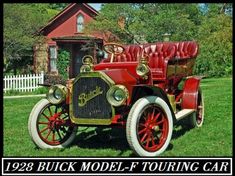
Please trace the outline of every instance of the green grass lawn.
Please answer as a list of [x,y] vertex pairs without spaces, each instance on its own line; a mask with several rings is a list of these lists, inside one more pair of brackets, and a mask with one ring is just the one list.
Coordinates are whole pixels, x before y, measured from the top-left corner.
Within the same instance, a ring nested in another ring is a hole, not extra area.
[[[111,129],[107,128],[100,132],[96,132],[94,128],[80,128],[80,129],[74,142],[70,148],[62,149],[45,150],[37,149],[31,140],[27,129],[28,117],[32,108],[41,98],[37,96],[37,98],[4,99],[4,129],[3,133],[4,141],[3,155],[6,156],[57,156],[106,156],[119,157],[126,156],[133,157],[135,156],[128,146],[125,136],[125,129]],[[167,150],[161,156],[172,157],[178,156],[182,157],[191,156],[232,156],[232,78],[214,78],[212,79],[203,79],[201,83],[201,88],[204,94],[205,108],[205,120],[202,128],[196,128],[189,130],[182,129],[180,126],[175,128],[171,142]]]

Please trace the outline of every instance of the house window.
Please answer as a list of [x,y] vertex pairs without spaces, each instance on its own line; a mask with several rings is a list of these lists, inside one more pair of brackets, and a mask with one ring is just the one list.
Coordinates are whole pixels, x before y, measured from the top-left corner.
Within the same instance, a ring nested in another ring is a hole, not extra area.
[[77,32],[82,32],[84,28],[84,16],[80,14],[80,15],[77,16]]
[[57,53],[56,46],[51,46],[49,47],[50,57],[50,64],[51,72],[56,71],[57,71],[56,60],[57,62]]

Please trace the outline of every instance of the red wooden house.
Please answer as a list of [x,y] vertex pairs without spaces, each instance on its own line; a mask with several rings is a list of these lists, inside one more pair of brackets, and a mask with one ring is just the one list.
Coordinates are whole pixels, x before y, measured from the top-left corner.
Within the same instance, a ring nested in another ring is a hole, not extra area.
[[[65,49],[70,52],[70,56],[69,73],[70,77],[74,77],[79,73],[80,67],[82,63],[82,57],[90,52],[81,50],[85,43],[91,42],[96,43],[99,48],[103,45],[103,40],[102,35],[98,34],[84,35],[84,25],[95,17],[99,13],[93,8],[85,3],[71,3],[63,10],[49,21],[48,24],[40,29],[40,34],[44,35],[46,39],[46,43],[40,44],[35,45],[34,50],[34,71],[37,73],[41,71],[52,74],[57,74],[58,72],[56,64],[57,62],[57,51],[61,48]],[[95,56],[95,52],[93,52],[94,58]]]

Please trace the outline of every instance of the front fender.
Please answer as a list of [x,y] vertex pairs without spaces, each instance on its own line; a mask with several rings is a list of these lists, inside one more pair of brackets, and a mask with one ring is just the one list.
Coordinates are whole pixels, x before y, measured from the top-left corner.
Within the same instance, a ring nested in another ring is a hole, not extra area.
[[177,121],[175,117],[175,115],[168,98],[167,95],[161,88],[153,86],[147,85],[136,85],[138,86],[134,86],[133,92],[131,100],[131,105],[132,105],[140,98],[147,96],[156,96],[162,98],[168,105],[171,111],[173,118],[173,122],[175,123]]

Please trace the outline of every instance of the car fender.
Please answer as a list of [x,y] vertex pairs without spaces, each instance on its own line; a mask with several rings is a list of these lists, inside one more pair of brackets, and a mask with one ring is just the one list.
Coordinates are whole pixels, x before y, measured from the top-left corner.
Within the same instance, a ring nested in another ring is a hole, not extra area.
[[146,96],[156,96],[162,98],[168,105],[171,111],[173,119],[173,123],[175,123],[177,121],[175,117],[175,115],[168,98],[166,93],[160,88],[155,86],[147,85],[136,85],[135,87],[134,85],[133,92],[131,100],[131,105],[132,105],[139,99]]
[[197,109],[197,104],[198,92],[200,84],[201,79],[202,78],[194,76],[196,77],[191,77],[187,79],[186,80],[184,84],[182,97],[182,101],[181,105],[182,109]]

